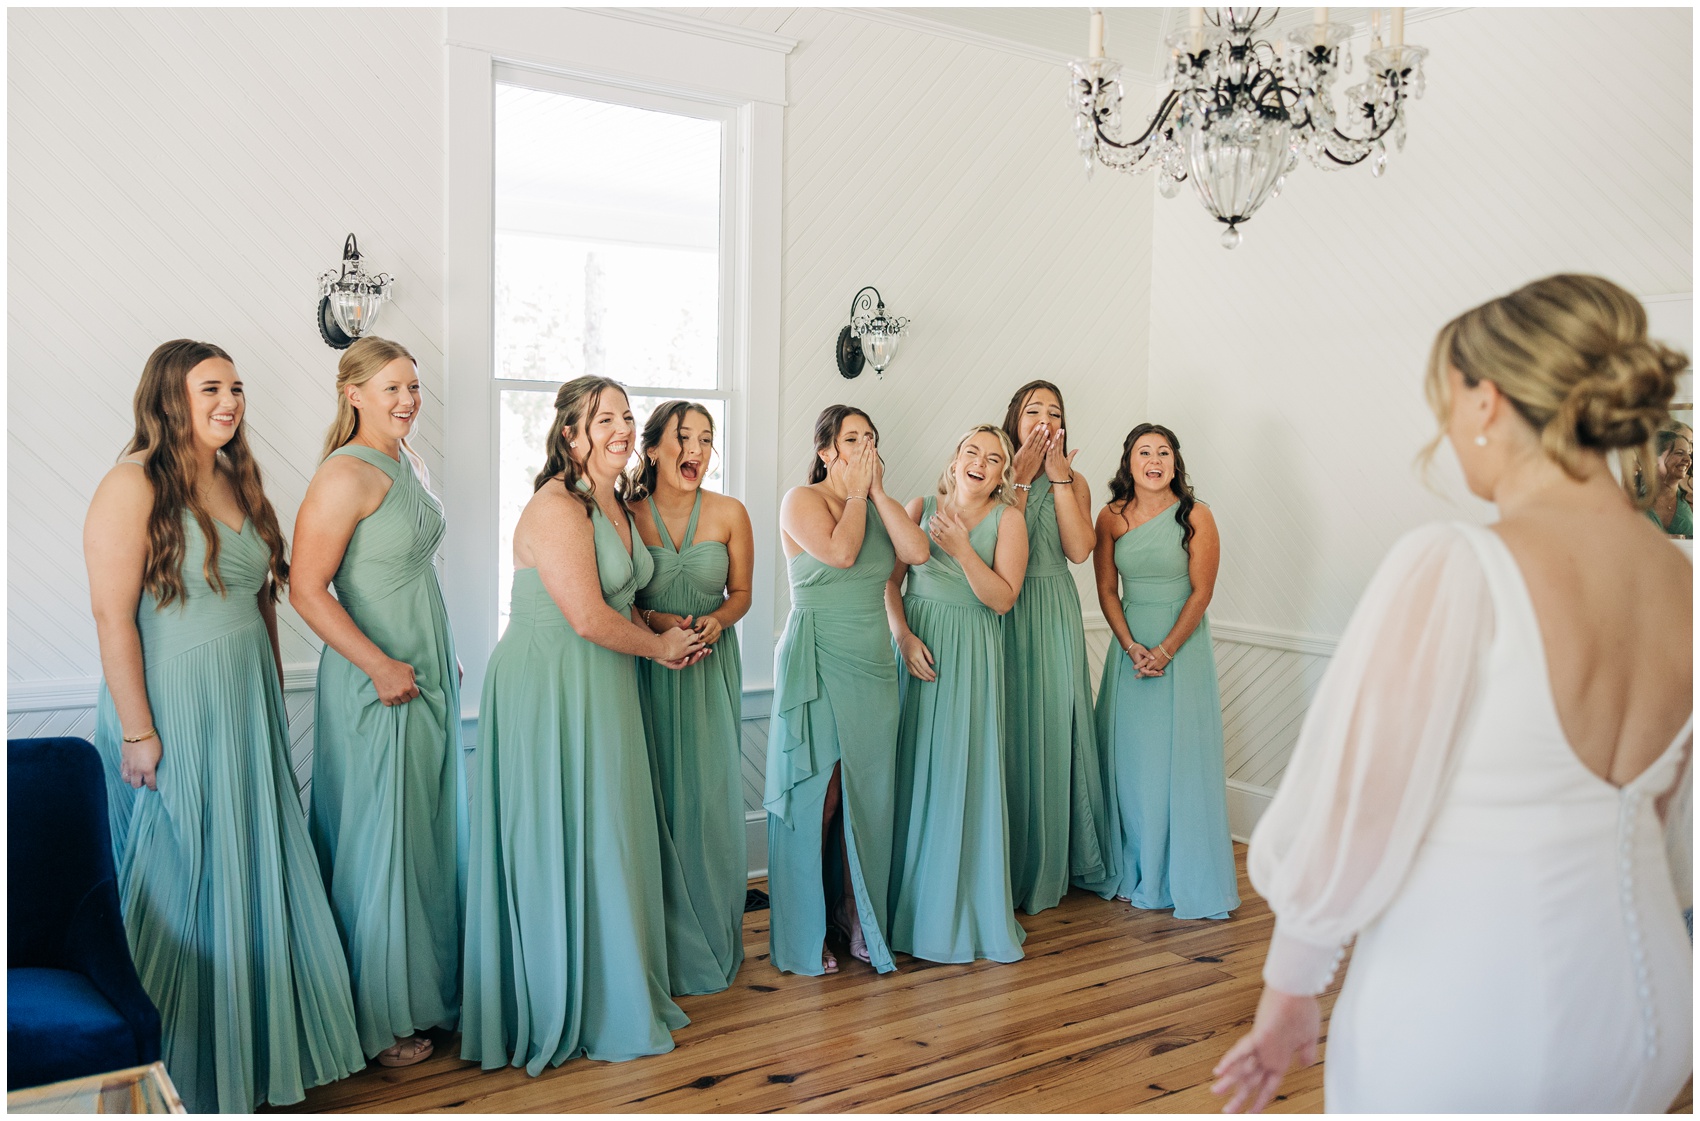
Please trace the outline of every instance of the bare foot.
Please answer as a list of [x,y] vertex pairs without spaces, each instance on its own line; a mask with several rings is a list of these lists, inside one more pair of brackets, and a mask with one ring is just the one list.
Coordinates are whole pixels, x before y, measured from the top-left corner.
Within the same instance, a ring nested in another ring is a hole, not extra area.
[[823,947],[822,956],[822,965],[824,974],[834,974],[840,969],[836,958],[829,949]]

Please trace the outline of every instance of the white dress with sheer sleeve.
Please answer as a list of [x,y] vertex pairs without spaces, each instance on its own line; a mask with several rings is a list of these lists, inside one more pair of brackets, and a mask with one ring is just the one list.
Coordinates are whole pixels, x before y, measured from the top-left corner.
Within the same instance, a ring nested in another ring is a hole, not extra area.
[[1666,849],[1691,854],[1692,837],[1667,837],[1659,803],[1686,775],[1693,718],[1653,765],[1621,790],[1587,770],[1568,745],[1554,704],[1538,622],[1519,567],[1497,534],[1482,527],[1448,523],[1415,530],[1396,545],[1367,590],[1313,702],[1280,790],[1252,836],[1248,873],[1278,917],[1264,976],[1271,988],[1313,994],[1326,987],[1349,939],[1357,938],[1347,979],[1332,1014],[1325,1065],[1325,1102],[1330,1112],[1655,1112],[1666,1110],[1692,1071],[1692,956]]

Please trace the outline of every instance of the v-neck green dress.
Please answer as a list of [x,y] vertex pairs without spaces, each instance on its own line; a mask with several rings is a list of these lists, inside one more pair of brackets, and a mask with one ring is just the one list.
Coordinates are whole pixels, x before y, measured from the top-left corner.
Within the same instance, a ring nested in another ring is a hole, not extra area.
[[399,462],[370,447],[349,444],[331,454],[356,458],[385,472],[392,484],[377,509],[357,524],[333,581],[339,602],[362,632],[389,656],[413,667],[420,696],[402,705],[384,706],[368,676],[328,645],[323,649],[317,677],[310,829],[349,961],[362,1048],[369,1057],[428,1027],[453,1028],[458,1021],[465,884],[466,798],[460,736],[460,698],[455,651],[434,557],[446,529],[441,503],[422,483],[405,451]]
[[[731,983],[743,959],[742,923],[748,876],[740,763],[741,665],[738,635],[726,628],[703,661],[676,671],[643,658],[636,662],[665,844],[671,842],[680,868],[682,892],[666,892],[669,928],[682,924],[697,927],[713,954],[712,971],[705,987],[681,988],[679,975],[673,978],[675,993],[721,991]],[[725,542],[695,540],[704,498],[699,488],[681,545],[676,546],[652,498],[647,501],[661,544],[647,547],[655,572],[636,600],[641,608],[697,618],[716,610],[723,604],[731,559]],[[682,963],[675,962],[674,974],[687,972]]]
[[275,655],[257,597],[269,575],[269,551],[250,520],[239,533],[219,523],[222,595],[202,576],[207,547],[195,517],[185,512],[184,599],[163,608],[146,592],[137,610],[147,693],[163,750],[154,790],[134,790],[119,778],[123,733],[108,689],[100,687],[95,742],[106,767],[120,899],[131,952],[141,981],[162,1016],[164,1064],[189,1111],[249,1113],[262,1103],[286,1107],[303,1100],[306,1089],[339,1079],[364,1066],[350,992],[349,974],[290,767],[287,720]]
[[[488,1069],[521,1065],[533,1076],[578,1055],[613,1062],[672,1050],[671,1032],[690,1022],[669,996],[668,952],[654,789],[639,702],[635,659],[580,638],[546,590],[535,567],[514,574],[510,621],[488,664],[480,714],[469,880],[461,1056]],[[597,572],[606,605],[625,615],[651,574],[652,561],[631,527],[634,550],[629,553],[612,523],[596,508],[592,513]]]
[[[899,655],[897,662],[902,700],[898,733],[890,941],[893,948],[930,961],[960,963],[985,958],[1006,963],[1021,959],[1025,932],[1013,915],[1002,738],[1005,724],[1003,644],[998,616],[977,598],[960,564],[934,540],[928,562],[910,569],[903,609],[910,628],[933,655],[936,680],[929,682],[912,677]],[[997,506],[984,516],[968,536],[972,548],[988,566],[994,561],[1003,507]],[[922,526],[936,513],[936,500],[929,496],[923,505]]]

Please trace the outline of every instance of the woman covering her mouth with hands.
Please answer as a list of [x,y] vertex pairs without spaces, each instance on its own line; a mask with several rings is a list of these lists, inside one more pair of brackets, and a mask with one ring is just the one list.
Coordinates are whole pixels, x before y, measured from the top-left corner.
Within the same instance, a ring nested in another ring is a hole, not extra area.
[[[902,701],[898,735],[891,945],[926,961],[961,963],[981,958],[1010,963],[1021,958],[1025,933],[1013,916],[1002,737],[1005,726],[1003,644],[998,619],[1016,603],[1029,555],[1023,514],[1008,504],[1012,450],[1006,434],[997,425],[979,425],[961,439],[934,496],[910,501],[906,513],[930,534],[930,558],[922,565],[896,564],[885,591],[887,615],[898,652]],[[908,595],[898,594],[907,573]]]
[[638,464],[627,477],[626,497],[655,572],[636,600],[642,619],[657,634],[682,626],[696,630],[713,655],[677,671],[643,660],[637,665],[662,822],[662,844],[675,846],[682,878],[665,892],[669,926],[699,929],[712,953],[701,961],[678,961],[681,949],[698,941],[670,936],[674,995],[719,991],[729,986],[743,959],[742,926],[747,879],[740,743],[742,671],[736,623],[750,610],[754,548],[751,522],[739,500],[704,488],[715,447],[714,422],[703,406],[679,399],[657,406],[644,427]]
[[1120,875],[1087,887],[1142,909],[1170,910],[1180,919],[1224,918],[1240,904],[1227,816],[1221,707],[1206,609],[1212,596],[1219,560],[1219,538],[1212,514],[1194,498],[1175,435],[1163,426],[1145,422],[1128,433],[1108,504],[1098,514],[1095,565],[1100,606],[1122,653],[1106,659],[1097,705],[1097,736],[1108,758],[1121,833]]
[[616,491],[637,435],[626,392],[610,379],[586,376],[561,386],[543,468],[513,536],[514,581],[509,625],[489,660],[481,708],[469,879],[461,1056],[491,1069],[512,1063],[534,1076],[577,1055],[613,1062],[672,1050],[671,1032],[689,1021],[670,997],[669,951],[663,894],[665,868],[634,658],[645,657],[682,669],[705,649],[701,634],[681,626],[658,635],[640,623],[633,600],[652,573],[653,563]]

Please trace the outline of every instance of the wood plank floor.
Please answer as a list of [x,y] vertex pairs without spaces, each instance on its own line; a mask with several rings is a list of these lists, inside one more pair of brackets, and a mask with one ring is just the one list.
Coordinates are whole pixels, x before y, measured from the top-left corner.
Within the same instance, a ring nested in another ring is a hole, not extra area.
[[[1183,921],[1076,892],[1040,917],[1019,916],[1029,933],[1024,961],[1012,964],[936,965],[899,956],[899,971],[882,978],[838,948],[843,970],[834,977],[810,978],[778,973],[767,961],[768,911],[745,916],[746,961],[730,991],[678,1000],[693,1022],[675,1034],[674,1052],[615,1065],[577,1058],[534,1079],[513,1068],[487,1073],[457,1058],[457,1036],[442,1036],[433,1059],[404,1071],[376,1067],[310,1093],[302,1111],[627,1112],[1216,1112],[1221,1102],[1208,1092],[1211,1067],[1250,1024],[1260,989],[1260,970],[1274,918],[1244,877],[1244,846],[1235,845],[1243,907],[1227,922]],[[1270,1112],[1319,1112],[1322,1108],[1322,1064],[1290,1076]],[[1332,1008],[1337,987],[1322,999],[1325,1018]]]

